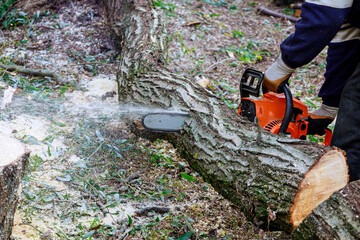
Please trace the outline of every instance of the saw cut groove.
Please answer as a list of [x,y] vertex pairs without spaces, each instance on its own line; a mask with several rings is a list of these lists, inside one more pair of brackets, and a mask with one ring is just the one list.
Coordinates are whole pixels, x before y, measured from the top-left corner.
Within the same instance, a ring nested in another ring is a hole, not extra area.
[[337,149],[333,149],[324,154],[305,175],[304,178],[300,184],[292,206],[290,209],[290,222],[293,226],[295,228],[321,203],[330,197],[335,192],[343,188],[349,183],[348,166],[346,161],[345,153],[342,151]]

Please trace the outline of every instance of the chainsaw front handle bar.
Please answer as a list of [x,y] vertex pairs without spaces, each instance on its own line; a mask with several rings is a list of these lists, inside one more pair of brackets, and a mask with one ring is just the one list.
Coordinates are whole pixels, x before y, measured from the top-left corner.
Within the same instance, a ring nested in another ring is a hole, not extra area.
[[285,134],[291,120],[291,119],[293,112],[293,101],[292,94],[288,85],[286,84],[284,84],[283,89],[285,96],[286,101],[286,105],[285,114],[281,125],[279,130],[278,134]]

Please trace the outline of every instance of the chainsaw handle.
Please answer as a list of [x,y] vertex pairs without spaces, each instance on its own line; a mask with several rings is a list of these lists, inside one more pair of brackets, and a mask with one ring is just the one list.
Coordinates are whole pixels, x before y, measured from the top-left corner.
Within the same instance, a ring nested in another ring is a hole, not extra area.
[[283,87],[283,90],[285,95],[286,103],[285,114],[281,125],[279,130],[278,134],[285,134],[291,120],[291,119],[293,112],[293,101],[292,94],[288,85],[286,83]]

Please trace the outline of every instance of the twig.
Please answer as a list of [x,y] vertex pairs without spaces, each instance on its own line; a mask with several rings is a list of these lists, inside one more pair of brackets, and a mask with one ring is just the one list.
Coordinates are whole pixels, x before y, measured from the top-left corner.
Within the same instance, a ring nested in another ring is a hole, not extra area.
[[22,66],[14,65],[8,65],[0,63],[0,68],[4,69],[7,71],[9,71],[18,72],[22,74],[26,74],[36,76],[50,77],[54,79],[58,84],[60,84],[64,85],[69,84],[75,87],[77,86],[77,82],[76,84],[75,82],[66,80],[63,78],[58,74],[52,71],[45,69],[36,69],[26,68]]
[[219,64],[229,60],[233,60],[237,59],[233,57],[231,58],[224,59],[220,61],[213,64],[206,69],[205,72],[208,72],[210,69]]
[[136,180],[140,178],[140,174],[137,172],[135,173],[134,173],[127,177],[125,181],[128,182],[133,181],[131,180]]
[[125,232],[119,239],[126,239],[128,235],[131,230],[132,229],[127,229]]
[[29,223],[22,223],[19,225],[27,225],[33,228],[39,232],[39,233],[43,234],[44,232],[34,226]]
[[55,228],[68,240],[70,240],[70,238],[59,228]]
[[260,14],[261,13],[267,15],[276,17],[283,18],[290,21],[295,22],[296,22],[300,19],[295,17],[294,17],[279,13],[271,10],[264,7],[259,7],[258,9]]
[[169,208],[165,207],[152,206],[150,207],[146,207],[142,209],[135,211],[136,214],[140,216],[145,214],[151,211],[154,211],[158,213],[163,214],[169,212],[170,210]]

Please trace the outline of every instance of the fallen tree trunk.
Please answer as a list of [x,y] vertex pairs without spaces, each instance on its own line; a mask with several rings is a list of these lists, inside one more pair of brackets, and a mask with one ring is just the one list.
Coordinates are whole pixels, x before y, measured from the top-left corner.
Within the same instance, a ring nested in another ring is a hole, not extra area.
[[[332,227],[331,221],[337,222],[346,221],[340,231],[347,232],[350,238],[356,238],[360,228],[355,215],[350,215],[347,221],[333,217],[330,221],[314,212],[319,211],[325,216],[329,214],[323,205],[333,200],[334,196],[328,199],[332,194],[345,186],[348,182],[346,159],[341,151],[320,146],[267,133],[254,124],[241,118],[214,95],[182,77],[171,73],[164,66],[166,55],[166,32],[161,17],[151,6],[151,1],[142,0],[130,1],[105,1],[110,24],[117,41],[121,43],[122,55],[118,74],[119,92],[122,99],[130,102],[145,103],[149,106],[154,107],[187,111],[190,115],[180,135],[166,134],[161,136],[172,142],[179,152],[204,179],[213,185],[215,189],[240,207],[251,220],[264,228],[269,224],[272,229],[278,229],[290,232],[299,225],[293,236],[301,238],[308,236],[322,238],[330,236],[340,236],[339,229]],[[346,209],[351,209],[353,201],[347,201]],[[148,132],[141,130],[137,133],[149,136]],[[328,229],[325,233],[319,233],[318,229]],[[316,224],[310,219],[317,219]]]
[[10,239],[12,231],[14,216],[16,209],[19,197],[18,193],[22,177],[24,175],[28,160],[29,152],[22,143],[12,138],[0,135],[0,239]]
[[[165,66],[167,39],[166,28],[159,13],[153,7],[152,1],[144,0],[104,0],[109,23],[116,41],[121,49],[121,61],[118,74],[119,94],[121,100],[156,108],[183,110],[190,114],[180,134],[154,134],[141,129],[135,129],[139,135],[151,138],[159,136],[172,142],[183,158],[187,160],[192,168],[196,171],[220,193],[235,204],[255,223],[262,227],[285,231],[300,239],[329,238],[340,238],[345,235],[350,239],[359,237],[360,229],[357,212],[353,208],[357,209],[358,202],[339,192],[348,182],[346,159],[342,151],[298,140],[291,139],[266,132],[258,126],[243,119],[212,93],[198,86],[191,81],[168,71]],[[329,212],[328,204],[336,204],[340,204],[336,214]],[[353,183],[354,191],[358,190],[359,183]],[[349,214],[345,219],[342,210]]]

